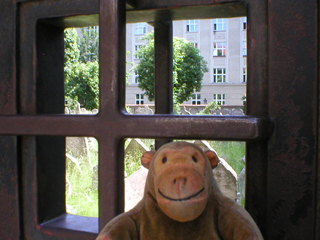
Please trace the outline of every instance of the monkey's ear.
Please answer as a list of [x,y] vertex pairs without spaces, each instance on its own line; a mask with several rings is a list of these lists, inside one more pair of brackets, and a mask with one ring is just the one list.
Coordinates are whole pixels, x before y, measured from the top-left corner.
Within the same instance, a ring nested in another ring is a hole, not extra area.
[[205,153],[208,158],[212,168],[213,170],[216,166],[217,168],[217,166],[219,162],[219,158],[216,152],[211,150],[207,150]]
[[141,162],[144,167],[148,169],[149,169],[151,161],[155,153],[155,151],[148,151],[144,153],[141,158]]

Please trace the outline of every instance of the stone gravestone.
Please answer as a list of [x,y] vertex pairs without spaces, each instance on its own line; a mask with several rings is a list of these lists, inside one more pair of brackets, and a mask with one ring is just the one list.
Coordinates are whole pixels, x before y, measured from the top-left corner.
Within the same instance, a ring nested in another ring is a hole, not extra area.
[[[127,178],[125,180],[125,211],[127,211],[134,207],[142,198],[144,193],[144,188],[148,170],[142,166],[137,170],[137,171]],[[139,139],[131,139],[125,151],[125,155],[139,154],[141,157],[146,151],[150,151],[148,147]]]
[[241,172],[240,172],[238,180],[238,184],[239,198],[240,203],[241,203],[241,199],[244,198],[245,198],[245,192],[246,176],[246,171],[245,166]]
[[79,158],[84,155],[86,150],[85,139],[84,137],[66,137],[66,146],[68,153],[69,151],[71,155],[76,158]]
[[232,115],[236,116],[236,115],[240,116],[244,115],[243,110],[239,108],[235,108],[233,109],[232,110]]
[[139,139],[129,139],[129,143],[126,148],[125,151],[125,155],[136,154],[138,154],[142,156],[146,151],[150,151],[150,149]]
[[146,115],[146,114],[150,115],[154,114],[154,111],[147,105],[142,106],[144,107],[140,107],[136,110],[135,114],[142,114]]
[[[237,200],[237,174],[234,170],[224,159],[220,158],[220,162],[219,164],[213,171],[214,176],[217,181],[220,188],[223,194],[224,194],[228,197],[234,200]],[[198,141],[193,142],[204,150],[204,151],[209,150],[215,151],[209,144],[207,141],[202,141],[196,140]]]
[[137,171],[127,178],[125,180],[125,211],[127,211],[131,209],[143,198],[144,192],[144,188],[148,172],[148,170],[142,166],[137,170]]

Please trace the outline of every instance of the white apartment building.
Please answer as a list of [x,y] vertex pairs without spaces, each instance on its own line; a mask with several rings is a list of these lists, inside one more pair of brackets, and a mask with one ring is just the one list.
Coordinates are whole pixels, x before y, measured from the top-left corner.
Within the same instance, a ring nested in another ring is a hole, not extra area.
[[[191,20],[173,21],[173,36],[182,37],[194,43],[206,61],[209,72],[205,73],[202,83],[202,88],[200,92],[195,93],[191,99],[183,104],[187,106],[196,105],[200,105],[204,106],[212,102],[215,102],[220,105],[239,106],[243,106],[243,98],[246,94],[247,68],[247,46],[246,42],[247,36],[246,31],[247,25],[245,16],[240,18]],[[130,53],[127,57],[127,62],[132,62],[135,66],[139,61],[134,54],[145,42],[141,39],[145,33],[152,31],[153,27],[146,23],[127,24],[127,49]],[[131,75],[129,79],[129,84],[126,89],[126,102],[129,106],[146,104],[153,105],[144,94],[144,91],[139,88],[133,71],[131,71]],[[127,72],[130,72],[132,65],[127,64]]]

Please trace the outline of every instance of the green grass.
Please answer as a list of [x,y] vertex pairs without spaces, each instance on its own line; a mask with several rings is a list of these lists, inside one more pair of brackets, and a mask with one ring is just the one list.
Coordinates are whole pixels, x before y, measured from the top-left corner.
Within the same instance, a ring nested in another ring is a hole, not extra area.
[[[90,150],[92,163],[91,167],[86,155],[77,158],[78,165],[73,161],[66,157],[66,203],[69,211],[68,212],[73,214],[82,215],[80,216],[98,217],[98,190],[97,179],[95,179],[97,176],[97,168],[98,160],[98,149],[96,141],[91,141]],[[68,154],[72,156],[72,152]],[[92,145],[96,145],[96,148]]]
[[210,146],[218,153],[219,157],[220,157],[227,161],[230,165],[236,172],[239,175],[245,165],[245,161],[244,163],[243,158],[245,155],[245,142],[241,142],[223,141],[209,141]]
[[[137,151],[132,151],[134,152],[130,152],[130,154],[126,154],[125,157],[125,171],[127,174],[127,176],[129,176],[133,173],[138,170],[141,165],[141,159],[142,155],[141,152]],[[152,139],[141,139],[141,140],[150,150],[154,150],[154,140]],[[125,142],[125,150],[129,143],[129,139],[128,138]]]
[[141,156],[141,155],[138,151],[134,151],[133,154],[126,154],[125,157],[125,171],[127,175],[128,176],[129,176],[139,169],[139,168],[141,165],[141,160],[140,162]]

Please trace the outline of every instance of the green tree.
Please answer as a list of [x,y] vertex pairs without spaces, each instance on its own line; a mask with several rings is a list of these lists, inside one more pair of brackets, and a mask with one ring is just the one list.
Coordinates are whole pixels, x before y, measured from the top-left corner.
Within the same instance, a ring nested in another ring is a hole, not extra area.
[[99,27],[95,26],[90,26],[92,27],[86,27],[81,29],[83,37],[80,40],[80,59],[79,59],[82,63],[98,61],[99,59]]
[[64,41],[65,57],[64,59],[65,63],[65,71],[69,69],[66,69],[71,66],[73,64],[78,62],[80,54],[79,44],[80,40],[80,38],[78,35],[77,31],[73,28],[68,28],[70,29],[66,29],[64,33],[65,33]]
[[[201,55],[199,50],[192,45],[194,44],[182,38],[174,37],[173,40],[173,91],[174,103],[180,104],[188,100],[195,91],[200,91],[202,79],[205,72],[208,72],[207,63]],[[135,72],[137,76],[140,88],[144,90],[150,101],[154,101],[154,32],[148,34],[143,38],[147,40],[147,44],[140,48],[137,54],[140,59],[139,64],[135,67]]]
[[65,69],[64,67],[65,75],[65,97],[67,101],[71,103],[78,102],[84,105],[85,109],[91,110],[99,107],[99,63],[95,61],[80,62],[80,39],[75,29],[70,29],[65,30]]
[[78,62],[72,65],[70,69],[70,73],[67,80],[65,82],[65,86],[66,96],[70,98],[72,101],[76,101],[84,105],[87,110],[95,109],[99,107],[99,65],[97,61],[93,62],[89,62],[85,63]]

